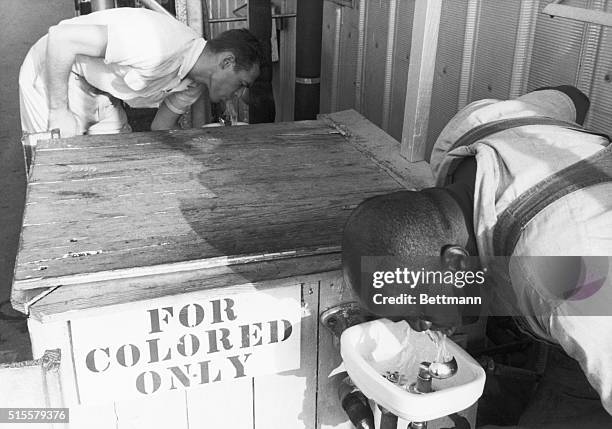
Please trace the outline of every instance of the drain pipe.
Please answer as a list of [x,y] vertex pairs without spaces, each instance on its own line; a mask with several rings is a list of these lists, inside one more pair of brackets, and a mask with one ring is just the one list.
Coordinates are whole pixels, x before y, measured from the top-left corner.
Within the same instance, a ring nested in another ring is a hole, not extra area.
[[296,43],[296,70],[295,93],[294,120],[314,120],[319,112],[320,94],[320,78],[323,8],[323,0],[301,0],[297,2]]
[[271,0],[248,0],[248,27],[252,34],[259,40],[263,47],[265,58],[260,67],[260,74],[249,90],[249,123],[253,124],[274,122],[276,114],[275,103],[273,94],[272,81],[271,42],[272,20]]

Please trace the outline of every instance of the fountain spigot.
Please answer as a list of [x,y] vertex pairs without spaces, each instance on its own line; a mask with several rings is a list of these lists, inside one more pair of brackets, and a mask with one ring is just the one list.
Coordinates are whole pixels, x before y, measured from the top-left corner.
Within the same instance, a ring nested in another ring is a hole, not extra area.
[[418,393],[428,393],[432,392],[432,376],[429,370],[430,362],[421,362],[419,366],[419,371],[417,377],[415,389]]

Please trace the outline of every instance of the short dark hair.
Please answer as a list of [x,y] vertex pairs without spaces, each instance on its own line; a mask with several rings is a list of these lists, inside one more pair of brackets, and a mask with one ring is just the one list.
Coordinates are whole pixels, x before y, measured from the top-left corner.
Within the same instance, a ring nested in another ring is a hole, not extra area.
[[235,69],[240,70],[250,70],[254,64],[262,65],[265,59],[263,48],[260,42],[251,32],[243,28],[241,29],[233,29],[225,31],[220,34],[206,43],[206,48],[213,53],[230,52],[235,56]]

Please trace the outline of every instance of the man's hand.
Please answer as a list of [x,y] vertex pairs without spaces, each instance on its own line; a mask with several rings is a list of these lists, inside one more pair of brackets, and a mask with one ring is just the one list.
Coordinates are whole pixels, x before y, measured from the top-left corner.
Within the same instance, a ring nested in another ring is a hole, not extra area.
[[56,128],[60,130],[60,135],[62,138],[71,137],[81,134],[81,132],[76,115],[68,109],[55,109],[50,111],[49,113],[48,130],[56,129]]

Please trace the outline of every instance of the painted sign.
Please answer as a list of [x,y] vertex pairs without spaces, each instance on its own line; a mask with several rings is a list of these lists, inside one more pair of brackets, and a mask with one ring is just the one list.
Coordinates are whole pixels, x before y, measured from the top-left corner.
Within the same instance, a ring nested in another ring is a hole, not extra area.
[[174,390],[297,369],[300,364],[300,345],[301,289],[299,285],[260,291],[245,291],[240,288],[206,291],[169,298],[151,304],[141,303],[138,308],[119,312],[109,312],[100,316],[71,320],[71,328],[74,361],[80,402],[104,401],[130,397],[144,397]]

